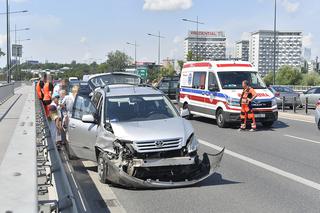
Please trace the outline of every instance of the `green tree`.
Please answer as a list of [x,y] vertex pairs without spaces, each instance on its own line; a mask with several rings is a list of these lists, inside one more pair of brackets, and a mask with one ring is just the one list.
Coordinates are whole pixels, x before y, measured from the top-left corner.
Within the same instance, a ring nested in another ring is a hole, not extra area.
[[164,67],[160,68],[160,72],[158,77],[170,76],[174,76],[176,73],[174,69],[173,65],[169,64],[171,65],[169,65],[166,67]]
[[302,85],[309,86],[316,86],[320,85],[320,74],[313,72],[315,73],[308,73],[303,75],[302,81]]
[[277,71],[276,76],[276,84],[285,85],[297,85],[301,83],[302,77],[302,73],[296,68],[294,68],[290,66],[283,66]]
[[193,52],[192,51],[188,51],[187,56],[187,61],[193,61]]
[[177,62],[179,66],[180,72],[182,70],[184,62],[183,60],[178,60]]
[[263,79],[266,85],[272,85],[273,83],[273,78],[274,74],[273,76],[273,71],[269,71],[269,72]]
[[129,64],[132,60],[129,56],[122,52],[118,50],[114,51],[116,52],[109,52],[107,56],[107,60],[106,62],[108,66],[109,69],[111,69],[111,71],[120,71],[125,69]]

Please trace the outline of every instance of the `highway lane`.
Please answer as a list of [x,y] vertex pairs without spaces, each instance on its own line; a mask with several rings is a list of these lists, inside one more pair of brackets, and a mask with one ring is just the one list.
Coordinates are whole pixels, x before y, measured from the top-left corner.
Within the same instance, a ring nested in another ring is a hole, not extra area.
[[[320,191],[310,186],[242,160],[225,153],[222,164],[217,173],[208,179],[192,187],[166,190],[129,190],[106,185],[100,185],[95,178],[88,176],[84,184],[80,181],[80,185],[88,184],[90,179],[97,188],[105,187],[113,193],[116,201],[128,212],[256,212],[320,212]],[[320,141],[319,133],[314,124],[304,122],[281,119],[270,129],[263,128],[256,132],[238,132],[236,128],[221,129],[216,126],[213,120],[202,118],[196,118],[192,122],[198,138],[214,145],[225,146],[227,149],[260,162],[274,167],[289,174],[295,175],[317,184],[320,184],[320,162],[319,158],[320,144],[285,136],[289,135],[313,141]],[[200,152],[218,152],[211,147],[200,144]],[[95,170],[90,165],[88,172],[96,174]],[[85,198],[90,200],[92,193],[87,193]],[[82,171],[79,175],[83,178],[86,174]],[[79,169],[79,161],[73,162]],[[102,200],[107,195],[101,194]]]

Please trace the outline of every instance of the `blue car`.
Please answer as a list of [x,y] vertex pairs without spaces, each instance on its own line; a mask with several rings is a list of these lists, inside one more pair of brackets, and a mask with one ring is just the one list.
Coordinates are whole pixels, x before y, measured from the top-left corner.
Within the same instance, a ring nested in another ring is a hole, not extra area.
[[319,99],[316,105],[315,116],[315,121],[318,128],[320,131],[320,99]]

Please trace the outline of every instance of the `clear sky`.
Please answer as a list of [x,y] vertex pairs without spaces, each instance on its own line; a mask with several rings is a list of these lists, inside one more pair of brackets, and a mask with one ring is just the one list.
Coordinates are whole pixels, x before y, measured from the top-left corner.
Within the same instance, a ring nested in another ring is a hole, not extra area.
[[[24,48],[23,60],[36,60],[54,62],[69,62],[73,59],[79,62],[91,62],[95,59],[98,63],[105,59],[107,53],[118,49],[125,52],[133,57],[134,48],[125,43],[138,41],[137,56],[137,61],[157,61],[157,38],[149,37],[147,33],[156,33],[160,31],[163,36],[161,48],[161,58],[183,59],[183,40],[189,30],[195,29],[195,24],[180,21],[182,18],[195,19],[197,15],[205,24],[200,26],[199,30],[222,30],[226,32],[228,52],[231,52],[236,40],[248,38],[249,33],[261,29],[273,29],[273,0],[131,0],[10,0],[11,11],[29,9],[28,13],[11,15],[11,27],[24,28],[28,27],[32,30],[18,32],[18,39],[25,39],[29,38],[32,40],[23,42]],[[301,30],[304,35],[304,45],[312,48],[312,58],[320,54],[320,0],[278,0],[278,30]],[[0,48],[6,52],[6,24],[4,15],[0,15]],[[0,0],[0,13],[5,11],[5,0]],[[5,57],[0,57],[0,68],[6,64]],[[14,41],[14,33],[12,33],[12,41]]]

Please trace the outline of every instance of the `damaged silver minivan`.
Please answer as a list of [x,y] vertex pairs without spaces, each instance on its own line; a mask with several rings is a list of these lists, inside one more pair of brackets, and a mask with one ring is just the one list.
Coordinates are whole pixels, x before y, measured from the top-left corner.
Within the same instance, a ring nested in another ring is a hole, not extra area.
[[191,123],[180,116],[176,108],[162,92],[154,88],[143,85],[130,85],[120,84],[96,88],[91,98],[85,95],[78,94],[75,100],[72,116],[70,119],[68,151],[69,155],[97,162],[100,181],[104,183],[108,182],[130,188],[168,188],[185,186],[197,183],[211,175],[220,164],[224,150],[216,154],[204,153],[202,157],[197,154],[198,142]]

